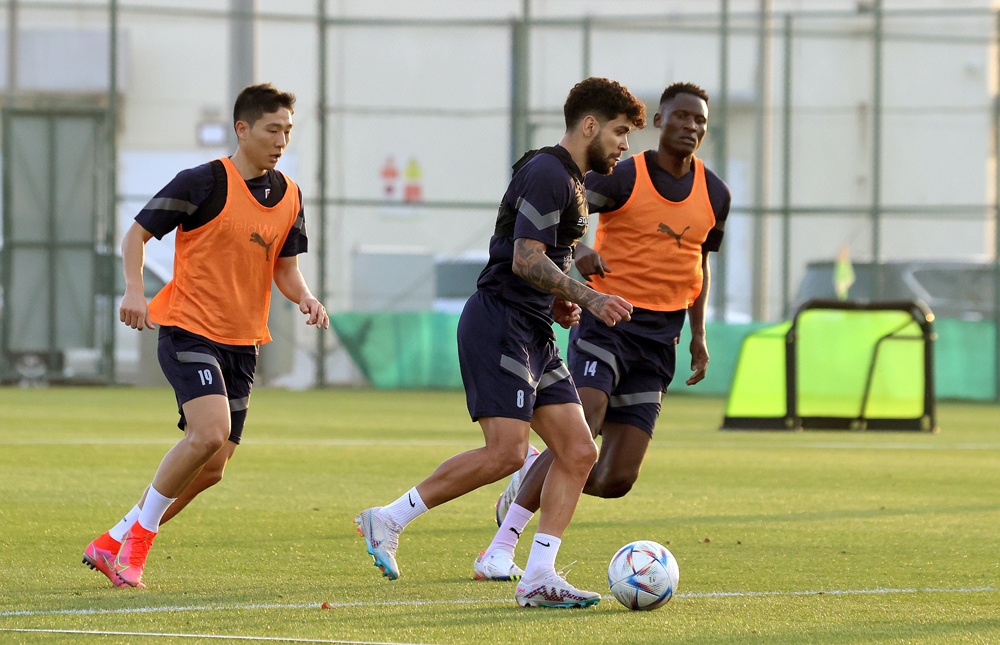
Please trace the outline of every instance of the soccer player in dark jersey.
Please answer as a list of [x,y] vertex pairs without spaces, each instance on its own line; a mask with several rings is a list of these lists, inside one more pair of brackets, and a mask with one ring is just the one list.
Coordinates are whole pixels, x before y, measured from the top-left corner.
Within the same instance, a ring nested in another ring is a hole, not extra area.
[[[604,498],[624,497],[636,481],[659,414],[661,399],[674,375],[676,347],[686,315],[691,323],[692,376],[685,381],[690,387],[704,378],[709,360],[704,322],[710,283],[708,253],[719,251],[732,194],[724,182],[694,156],[706,133],[709,96],[700,86],[677,82],[664,90],[653,123],[660,132],[658,147],[620,162],[610,176],[590,172],[585,179],[591,211],[601,213],[594,251],[578,244],[576,266],[597,291],[620,294],[635,306],[630,319],[611,328],[601,324],[586,310],[570,334],[569,363],[592,435],[603,435],[599,458],[591,471],[583,493]],[[496,505],[499,530],[482,558],[497,565],[489,569],[476,566],[475,579],[506,580],[502,570],[514,566],[512,557],[520,534],[539,506],[539,497],[553,458],[548,449],[517,473]]]
[[466,304],[458,328],[459,357],[470,415],[482,425],[486,447],[456,455],[445,462],[429,477],[390,504],[365,510],[355,519],[377,566],[392,580],[400,576],[395,557],[400,531],[423,512],[509,475],[523,465],[528,449],[529,426],[544,439],[554,458],[540,498],[541,517],[527,566],[514,598],[523,606],[592,606],[600,600],[600,594],[578,590],[555,572],[554,564],[563,533],[572,516],[581,491],[597,455],[573,381],[554,344],[553,320],[569,325],[580,316],[580,306],[603,325],[612,326],[628,319],[632,306],[619,296],[601,294],[567,276],[575,245],[587,229],[589,217],[584,180],[586,171],[608,174],[627,147],[627,133],[645,124],[645,107],[621,85],[607,79],[589,77],[572,88],[564,106],[566,132],[559,145],[530,152],[515,164],[513,177],[501,203],[494,234],[490,242],[490,260],[478,279],[478,290]]
[[[308,250],[301,194],[293,181],[274,169],[289,141],[295,97],[266,84],[246,87],[235,100],[234,121],[239,143],[236,154],[181,172],[144,207],[124,237],[122,247],[126,289],[120,308],[120,321],[137,330],[159,328],[158,358],[165,375],[175,391],[184,437],[166,454],[137,505],[117,525],[87,545],[83,562],[105,574],[117,586],[140,587],[146,558],[161,523],[173,517],[200,492],[220,481],[227,463],[240,441],[249,403],[259,345],[271,341],[267,326],[272,280],[289,300],[298,304],[308,324],[326,330],[330,323],[324,307],[311,293],[299,269],[297,255]],[[147,305],[142,276],[145,243],[154,236],[158,239],[177,228],[173,278]]]

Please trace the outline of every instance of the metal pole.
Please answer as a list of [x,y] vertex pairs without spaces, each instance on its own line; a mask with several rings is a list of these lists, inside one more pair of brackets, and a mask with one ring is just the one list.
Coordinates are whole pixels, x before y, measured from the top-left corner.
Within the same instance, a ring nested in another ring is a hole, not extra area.
[[[327,173],[326,163],[327,149],[327,32],[326,0],[318,0],[318,91],[319,95],[318,114],[318,193],[319,205],[317,215],[317,220],[319,231],[318,268],[318,296],[321,302],[326,303],[327,285],[327,250],[326,191]],[[316,369],[316,387],[323,387],[326,381],[325,363],[326,359],[326,333],[318,333]]]
[[[229,51],[229,106],[234,105],[236,98],[245,87],[253,84],[255,72],[254,66],[255,34],[254,20],[255,0],[230,0],[229,5],[230,14],[229,25],[230,44]],[[228,129],[230,148],[234,151],[239,143],[233,128]]]
[[530,0],[524,0],[522,18],[512,22],[511,67],[511,121],[510,164],[514,164],[529,147],[528,130],[529,56],[530,48],[528,22],[530,18]]
[[881,256],[881,147],[882,91],[883,0],[875,0],[874,7],[873,51],[873,127],[871,227],[872,243],[872,260],[874,267],[874,300],[883,299],[883,278],[880,264]]
[[[47,229],[48,237],[46,245],[47,250],[48,270],[47,282],[48,292],[47,311],[48,309],[47,360],[48,368],[46,377],[50,378],[59,372],[56,371],[58,351],[57,321],[59,312],[57,295],[58,287],[58,266],[57,262],[58,250],[58,236],[56,212],[57,206],[57,141],[56,118],[53,114],[47,118],[47,135],[48,143],[46,171],[47,179],[47,188],[48,216]],[[105,351],[107,351],[107,341],[105,341]]]
[[993,316],[994,332],[994,400],[1000,403],[1000,11],[996,11],[995,16],[996,31],[995,36],[996,73],[994,90],[993,117],[994,194],[994,261],[993,282],[994,312]]
[[[589,15],[584,17],[582,36],[582,78],[589,78],[592,74],[591,70],[592,64],[592,32],[593,20]],[[580,241],[587,246],[593,247],[595,243],[597,226],[600,217],[595,214],[591,216],[588,229],[584,236]]]
[[[114,266],[118,212],[117,207],[117,130],[118,108],[118,71],[117,67],[118,49],[118,0],[109,0],[109,72],[108,95],[107,139],[109,164],[108,175],[108,195],[110,214],[105,243],[109,262]],[[111,285],[108,290],[112,299],[109,330],[105,345],[105,353],[109,368],[108,379],[110,383],[114,383],[116,378],[115,344],[115,325],[117,321],[113,307],[114,289],[114,278],[110,277]],[[109,277],[114,275],[113,270],[108,273]]]
[[17,91],[18,29],[18,10],[19,0],[9,0],[8,7],[8,25],[7,34],[8,38],[7,47],[7,106],[11,105],[10,100]]
[[792,56],[793,18],[791,12],[784,15],[784,49],[783,90],[784,104],[783,108],[782,195],[782,310],[783,319],[790,317],[790,278],[791,196],[791,149],[792,123],[791,119],[792,101]]
[[[728,117],[728,86],[729,4],[728,0],[720,0],[720,16],[719,91],[714,103],[712,121],[713,125],[714,157],[715,171],[724,181],[727,177],[728,154],[727,147]],[[727,278],[726,253],[715,253],[715,264],[712,277],[714,284],[716,320],[725,322],[727,311]]]
[[771,23],[773,0],[760,0],[759,8],[757,76],[756,80],[757,104],[756,150],[758,158],[754,192],[756,211],[753,228],[754,235],[753,262],[752,315],[754,320],[768,320],[769,273],[770,217],[767,210],[770,202],[771,146],[772,55],[772,44]]

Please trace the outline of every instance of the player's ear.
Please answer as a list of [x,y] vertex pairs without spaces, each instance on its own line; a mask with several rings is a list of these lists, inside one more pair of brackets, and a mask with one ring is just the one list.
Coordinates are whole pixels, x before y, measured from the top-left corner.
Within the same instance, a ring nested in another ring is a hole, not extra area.
[[659,128],[663,121],[661,112],[658,111],[653,118],[653,122],[654,128]]
[[588,115],[584,117],[581,125],[583,134],[588,138],[594,136],[595,133],[599,131],[600,127],[599,121],[592,115]]
[[249,124],[245,121],[240,120],[235,123],[235,128],[238,139],[244,140],[250,128]]

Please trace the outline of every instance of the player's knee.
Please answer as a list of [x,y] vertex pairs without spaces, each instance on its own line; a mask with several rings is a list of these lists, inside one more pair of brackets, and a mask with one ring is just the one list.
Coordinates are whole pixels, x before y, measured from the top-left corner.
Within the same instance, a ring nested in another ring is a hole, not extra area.
[[606,498],[619,498],[624,496],[632,489],[637,477],[630,473],[605,473],[598,477],[594,487],[595,491],[597,497]]
[[219,451],[224,445],[229,435],[229,425],[219,423],[196,429],[193,429],[189,426],[187,439],[198,451],[207,455],[213,455]]
[[605,412],[602,408],[600,411],[592,411],[586,418],[587,423],[592,435],[596,437],[600,430],[605,416]]
[[578,442],[571,447],[566,452],[566,457],[567,463],[585,473],[589,473],[594,464],[597,460],[599,455],[598,449],[593,440]]
[[498,479],[506,477],[518,471],[524,464],[524,457],[520,455],[518,451],[514,450],[508,450],[499,455],[493,460],[495,473]]
[[214,469],[207,472],[203,472],[200,478],[202,481],[202,490],[207,489],[221,482],[224,476],[224,470],[220,469]]

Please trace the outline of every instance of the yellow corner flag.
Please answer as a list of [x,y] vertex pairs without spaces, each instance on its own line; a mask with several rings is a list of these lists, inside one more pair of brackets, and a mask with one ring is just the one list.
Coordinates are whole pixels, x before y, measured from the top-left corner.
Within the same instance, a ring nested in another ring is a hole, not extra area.
[[846,245],[841,247],[835,264],[833,280],[836,295],[839,300],[847,300],[850,287],[855,283],[855,275],[849,254],[849,249]]

